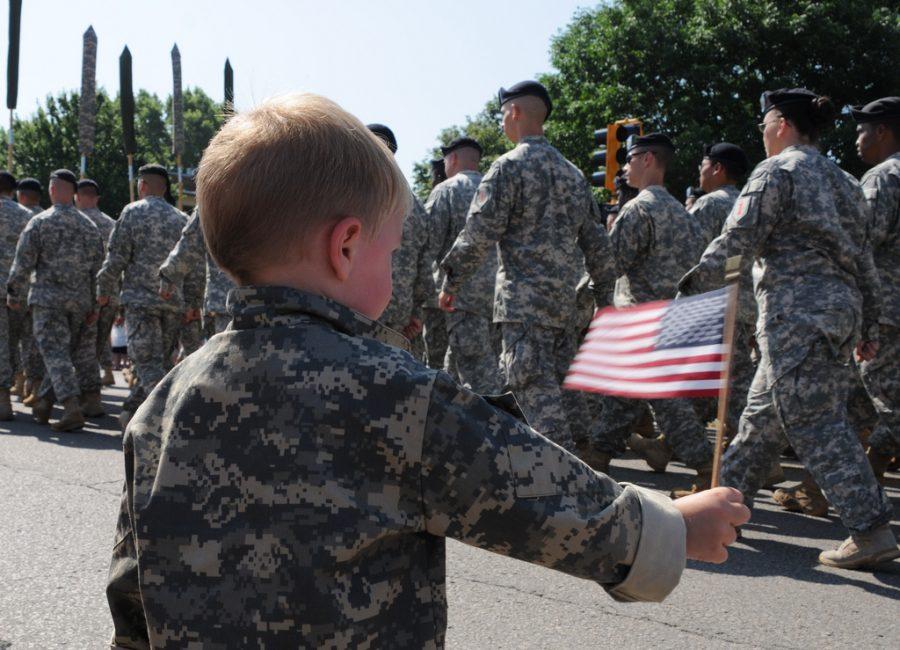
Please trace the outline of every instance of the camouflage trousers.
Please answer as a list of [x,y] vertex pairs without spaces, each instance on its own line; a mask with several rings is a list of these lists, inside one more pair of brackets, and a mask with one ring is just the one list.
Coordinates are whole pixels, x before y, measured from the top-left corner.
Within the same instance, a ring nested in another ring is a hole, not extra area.
[[498,364],[498,351],[493,347],[492,334],[493,325],[491,318],[464,311],[457,311],[446,314],[448,341],[447,349],[443,366],[448,373],[457,378],[458,383],[479,394],[498,394],[501,387]]
[[22,366],[19,351],[19,345],[26,313],[22,310],[12,310],[5,306],[0,306],[0,388],[10,389],[14,375]]
[[85,320],[89,312],[85,309],[52,308],[35,305],[31,307],[34,335],[47,371],[39,390],[39,395],[62,402],[83,392],[96,392],[100,390],[100,380],[96,362],[96,325],[87,326]]
[[424,340],[425,350],[425,360],[428,366],[434,369],[443,369],[448,345],[448,329],[444,311],[434,308],[424,308],[423,313],[424,326],[422,335]]
[[200,320],[196,320],[186,324],[181,323],[178,337],[181,348],[181,357],[183,358],[188,356],[200,348],[203,344],[203,340],[204,334],[202,328],[202,324]]
[[882,324],[880,328],[879,351],[874,359],[860,365],[860,374],[879,418],[869,438],[869,444],[876,451],[883,455],[896,457],[900,455],[900,328]]
[[[563,389],[561,393],[564,411],[568,417],[568,423],[574,442],[579,443],[589,440],[594,415],[600,412],[603,396],[596,393],[574,390]],[[557,362],[563,379],[577,352],[583,338],[583,328],[577,327],[566,331],[565,338],[557,348],[558,358]]]
[[30,306],[23,319],[20,340],[20,360],[27,379],[31,380],[35,386],[39,386],[46,373],[43,360],[35,339],[33,329],[33,317]]
[[117,305],[109,304],[101,309],[97,324],[97,338],[96,355],[100,368],[107,369],[112,368],[112,354],[110,340],[111,330],[116,317],[117,309]]
[[567,331],[528,324],[501,322],[502,350],[500,357],[500,366],[507,389],[513,392],[530,426],[551,440],[570,451],[574,452],[574,442],[568,422],[568,414],[562,396],[561,384],[569,364],[560,362],[566,355],[559,349],[569,344]]
[[767,351],[764,341],[760,341],[761,357],[740,422],[738,434],[724,453],[721,482],[742,492],[748,505],[768,477],[772,463],[778,458],[785,436],[802,462],[838,512],[844,525],[853,532],[864,532],[889,521],[893,511],[883,490],[877,483],[856,434],[848,424],[846,404],[854,370],[847,360],[836,353],[823,337],[809,342],[799,342],[809,348],[794,368],[784,369],[778,377],[773,368],[770,354],[778,354],[781,350]]
[[182,312],[166,309],[149,307],[127,306],[126,311],[126,326],[128,334],[128,353],[134,367],[138,380],[128,397],[123,404],[123,409],[133,413],[157,384],[171,368],[181,325]]

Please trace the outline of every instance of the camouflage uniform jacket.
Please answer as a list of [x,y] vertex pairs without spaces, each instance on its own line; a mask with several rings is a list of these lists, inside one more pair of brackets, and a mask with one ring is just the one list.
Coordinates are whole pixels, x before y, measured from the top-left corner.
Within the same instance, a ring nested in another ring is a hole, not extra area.
[[[115,226],[116,221],[104,213],[98,208],[88,208],[79,210],[84,214],[97,226],[103,240],[104,250],[104,256],[108,249],[109,238]],[[110,302],[113,307],[118,303],[118,289],[110,294]]]
[[34,279],[28,292],[28,305],[91,311],[94,305],[95,276],[103,260],[103,242],[99,231],[92,221],[72,205],[55,205],[31,219],[19,238],[14,261],[8,278],[8,293],[18,301],[22,301],[33,271]]
[[[429,260],[439,261],[443,259],[464,227],[469,209],[482,177],[478,171],[466,171],[460,172],[436,186],[432,191],[424,207],[429,215],[431,249],[429,253]],[[456,310],[469,312],[491,318],[493,314],[494,292],[497,268],[497,256],[489,253],[476,271],[460,288],[453,304]],[[436,287],[443,286],[444,274],[436,265],[435,282]]]
[[620,273],[626,279],[617,285],[616,306],[621,307],[654,300],[674,298],[677,292],[677,283],[684,274],[699,258],[704,248],[699,229],[683,206],[663,186],[650,186],[643,190],[621,210],[610,233],[610,237]]
[[15,256],[17,244],[21,234],[33,216],[31,211],[9,198],[0,196],[0,272],[7,278]]
[[873,248],[874,261],[881,281],[882,310],[880,322],[900,328],[900,153],[896,153],[867,172],[861,179],[861,185],[871,212],[869,240]]
[[[178,287],[183,286],[186,305],[191,308],[199,308],[202,300],[204,313],[225,315],[227,294],[235,286],[230,278],[222,271],[208,253],[204,240],[198,211],[195,210],[183,230],[180,239],[158,271],[162,282]],[[205,267],[205,279],[203,273]]]
[[113,646],[122,648],[214,647],[442,647],[446,628],[445,537],[595,581],[621,600],[661,600],[676,585],[685,562],[685,522],[668,500],[651,491],[619,484],[590,468],[516,419],[382,340],[395,341],[397,334],[329,299],[282,287],[242,287],[229,296],[234,328],[217,335],[168,374],[137,411],[123,438],[126,476],[107,591],[115,627]]
[[810,342],[823,336],[835,350],[847,350],[851,341],[835,339],[848,327],[859,332],[860,324],[867,338],[877,339],[877,324],[880,311],[879,283],[866,238],[868,212],[860,185],[811,145],[792,146],[760,163],[754,170],[726,222],[724,233],[711,243],[697,266],[682,280],[681,287],[695,294],[721,284],[726,258],[742,254],[743,273],[755,261],[754,286],[759,312],[757,333],[769,337],[768,348],[779,352],[773,356],[774,378],[779,378],[805,358]]
[[435,288],[433,282],[431,262],[427,259],[430,246],[428,216],[418,197],[411,196],[411,209],[404,221],[401,245],[394,253],[392,261],[393,275],[393,291],[391,301],[380,319],[381,322],[392,328],[399,330],[406,326],[412,316],[416,315],[421,307],[434,305]]
[[599,209],[581,172],[542,136],[527,136],[515,148],[497,159],[483,178],[466,220],[465,226],[441,264],[446,274],[445,291],[456,296],[464,282],[478,270],[486,256],[494,254],[495,244],[499,244],[499,266],[496,278],[494,322],[519,322],[560,329],[568,326],[575,308],[576,288],[586,267],[600,294],[607,294],[615,281],[615,265],[606,231],[600,226]]
[[705,247],[721,233],[726,219],[741,191],[736,186],[728,184],[697,199],[689,212],[699,232]]
[[173,300],[165,301],[159,295],[159,268],[176,244],[188,218],[160,197],[151,196],[130,204],[124,208],[110,237],[107,255],[98,277],[98,295],[112,296],[121,280],[121,303],[126,305],[180,309],[182,301],[180,289]]

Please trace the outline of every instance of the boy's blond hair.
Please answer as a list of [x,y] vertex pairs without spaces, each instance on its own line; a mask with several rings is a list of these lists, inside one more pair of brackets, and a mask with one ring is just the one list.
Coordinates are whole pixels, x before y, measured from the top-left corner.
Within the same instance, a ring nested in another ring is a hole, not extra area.
[[319,227],[353,215],[365,223],[367,237],[374,236],[389,216],[408,212],[411,191],[387,146],[352,115],[327,98],[309,93],[296,93],[268,100],[254,109],[234,116],[212,139],[201,160],[197,177],[197,196],[202,230],[208,250],[220,267],[241,284],[252,284],[256,270],[303,255],[305,242]]

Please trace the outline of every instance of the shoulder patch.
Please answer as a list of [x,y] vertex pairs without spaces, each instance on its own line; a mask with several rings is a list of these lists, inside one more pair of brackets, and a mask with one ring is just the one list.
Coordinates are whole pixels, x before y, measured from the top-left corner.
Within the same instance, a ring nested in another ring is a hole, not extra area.
[[744,189],[744,194],[754,193],[758,193],[762,192],[765,188],[767,181],[767,177],[763,177],[750,180]]
[[735,218],[739,219],[746,215],[749,210],[751,202],[751,198],[748,196],[741,196],[735,204],[733,211]]
[[491,190],[490,185],[482,184],[479,188],[474,201],[476,207],[480,209],[485,205],[490,198],[491,194]]

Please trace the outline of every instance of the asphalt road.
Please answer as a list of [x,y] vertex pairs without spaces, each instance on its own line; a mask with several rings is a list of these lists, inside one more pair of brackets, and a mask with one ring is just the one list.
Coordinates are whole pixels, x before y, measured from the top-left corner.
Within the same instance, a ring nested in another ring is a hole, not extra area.
[[[647,648],[651,647],[872,648],[900,647],[900,560],[874,573],[829,569],[816,565],[818,551],[834,546],[845,534],[835,516],[823,519],[781,512],[774,507],[768,492],[761,492],[753,519],[725,566],[691,563],[675,593],[664,604],[625,604],[613,602],[597,585],[449,541],[448,546],[449,617],[448,648]],[[110,631],[104,589],[123,472],[116,421],[110,416],[99,419],[83,435],[60,434],[34,424],[25,409],[16,403],[17,421],[0,425],[0,648],[104,648]],[[619,480],[665,490],[685,480],[686,473],[659,475],[646,471],[641,461],[625,459],[614,462],[612,473]],[[887,489],[895,507],[894,530],[899,534],[900,475],[890,474]],[[125,393],[123,387],[105,390],[103,399],[114,416]],[[800,480],[798,466],[788,463],[788,479]]]

